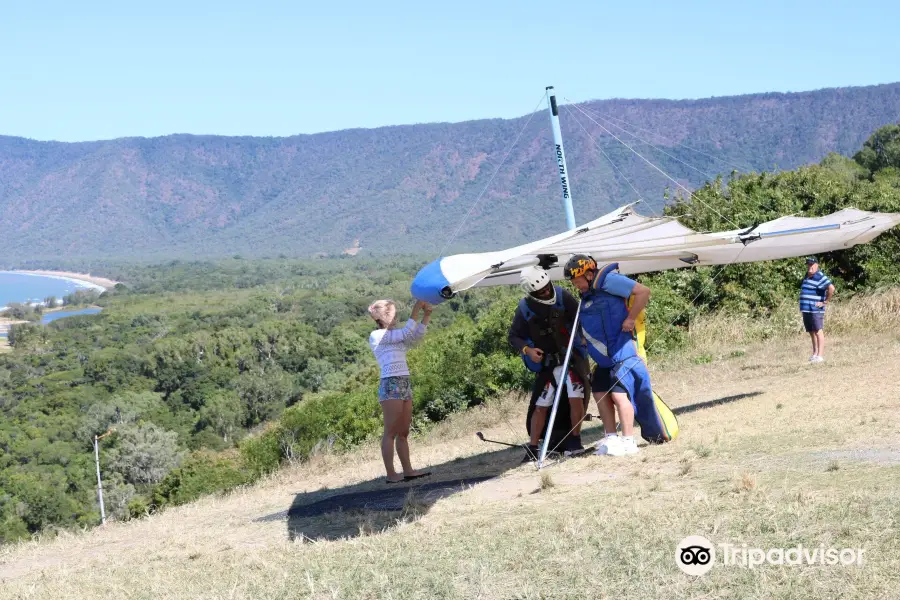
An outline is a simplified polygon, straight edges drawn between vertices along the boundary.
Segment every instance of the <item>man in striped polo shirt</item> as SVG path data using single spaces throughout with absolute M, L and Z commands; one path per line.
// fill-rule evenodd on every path
M 818 260 L 814 257 L 808 257 L 806 261 L 808 269 L 807 274 L 801 283 L 800 298 L 800 310 L 802 314 L 805 329 L 810 335 L 812 342 L 813 354 L 808 362 L 815 363 L 824 361 L 824 316 L 826 306 L 835 292 L 835 288 L 831 281 L 819 268 Z

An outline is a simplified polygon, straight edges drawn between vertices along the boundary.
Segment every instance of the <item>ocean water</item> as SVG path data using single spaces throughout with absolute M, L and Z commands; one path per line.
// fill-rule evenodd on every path
M 85 309 L 62 311 L 56 311 L 44 314 L 41 319 L 41 323 L 45 325 L 54 321 L 68 317 L 79 315 L 92 315 L 100 313 L 103 310 L 100 308 L 85 308 Z M 9 333 L 4 329 L 0 331 L 0 338 L 5 344 Z
M 56 296 L 59 300 L 64 296 L 73 292 L 80 288 L 88 288 L 89 286 L 62 279 L 33 275 L 6 272 L 0 271 L 0 307 L 6 306 L 10 303 L 15 302 L 21 303 L 42 301 L 49 296 Z
M 85 308 L 85 309 L 65 311 L 57 311 L 50 313 L 44 314 L 41 319 L 41 323 L 45 325 L 56 320 L 78 315 L 91 315 L 100 313 L 103 310 L 100 308 Z M 5 330 L 0 330 L 0 338 L 5 344 L 9 333 Z
M 42 324 L 46 324 L 59 319 L 79 315 L 92 315 L 101 312 L 102 308 L 85 308 L 85 309 L 66 311 L 60 311 L 43 314 L 41 320 Z

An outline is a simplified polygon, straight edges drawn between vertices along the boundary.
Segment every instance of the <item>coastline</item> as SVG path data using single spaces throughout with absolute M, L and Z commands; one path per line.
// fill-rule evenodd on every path
M 101 293 L 114 287 L 118 282 L 105 278 L 93 276 L 89 274 L 61 271 L 37 270 L 9 270 L 3 272 L 25 275 L 31 275 L 59 279 L 65 280 L 76 284 L 80 287 L 93 289 Z
M 14 325 L 30 323 L 29 321 L 16 319 L 4 316 L 3 312 L 6 307 L 0 307 L 0 353 L 10 351 L 11 347 L 9 343 L 9 330 Z M 74 311 L 71 307 L 57 306 L 57 307 L 44 309 L 42 315 L 48 315 L 58 312 L 67 312 L 80 313 L 85 309 L 76 309 Z M 86 308 L 93 309 L 102 310 L 102 308 L 92 304 Z M 45 324 L 42 318 L 38 323 Z
M 0 338 L 0 353 L 11 351 L 11 346 L 9 345 L 8 336 L 9 330 L 12 325 L 23 323 L 27 323 L 27 321 L 17 320 L 4 317 L 0 314 L 0 334 L 4 334 Z

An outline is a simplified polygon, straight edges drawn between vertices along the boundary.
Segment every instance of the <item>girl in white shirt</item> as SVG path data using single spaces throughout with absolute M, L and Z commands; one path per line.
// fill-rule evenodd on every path
M 393 483 L 425 476 L 431 473 L 413 470 L 409 458 L 408 436 L 412 414 L 412 393 L 406 356 L 406 350 L 422 340 L 433 308 L 428 303 L 417 301 L 412 311 L 411 317 L 402 329 L 398 329 L 396 304 L 391 300 L 378 300 L 369 307 L 368 312 L 380 327 L 369 336 L 369 344 L 380 366 L 381 374 L 378 394 L 384 417 L 384 432 L 381 445 L 382 455 L 387 473 L 387 483 Z M 394 468 L 394 445 L 404 471 L 401 476 Z M 420 309 L 424 314 L 421 323 L 416 323 Z

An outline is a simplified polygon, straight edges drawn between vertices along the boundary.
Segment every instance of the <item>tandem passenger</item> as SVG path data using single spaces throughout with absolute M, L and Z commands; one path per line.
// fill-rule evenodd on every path
M 667 441 L 672 438 L 657 407 L 646 365 L 638 350 L 636 322 L 651 297 L 649 288 L 617 272 L 619 266 L 615 263 L 600 268 L 592 257 L 585 255 L 573 255 L 564 267 L 564 276 L 576 286 L 582 295 L 582 327 L 590 355 L 598 365 L 592 387 L 606 434 L 595 454 L 615 456 L 633 455 L 639 452 L 634 435 L 634 420 L 640 423 L 642 437 L 654 444 Z M 622 437 L 616 434 L 616 410 L 622 427 Z

